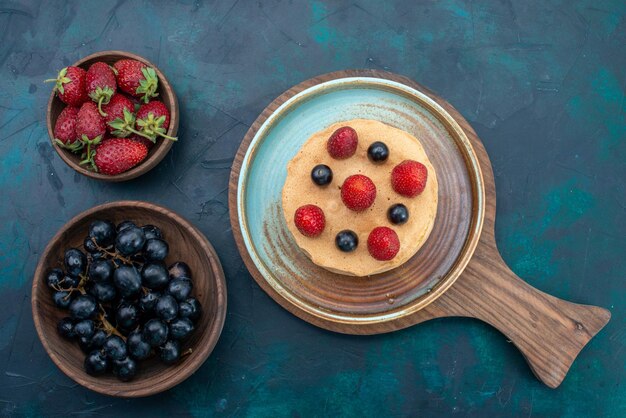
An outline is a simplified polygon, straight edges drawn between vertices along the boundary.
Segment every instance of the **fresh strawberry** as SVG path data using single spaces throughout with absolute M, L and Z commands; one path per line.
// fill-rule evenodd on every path
M 416 161 L 410 160 L 405 160 L 393 168 L 391 175 L 392 188 L 399 194 L 408 197 L 414 197 L 422 193 L 426 185 L 428 174 L 427 168 L 422 164 Z
M 124 172 L 136 166 L 146 158 L 148 151 L 145 145 L 128 138 L 111 138 L 105 140 L 96 148 L 94 160 L 96 169 L 98 172 L 109 175 L 116 175 Z
M 297 229 L 304 235 L 308 237 L 317 237 L 322 233 L 325 227 L 325 217 L 322 209 L 315 205 L 310 204 L 298 208 L 295 213 L 294 220 Z
M 341 187 L 341 198 L 345 205 L 350 209 L 358 212 L 363 211 L 370 207 L 374 203 L 376 196 L 376 188 L 371 179 L 364 175 L 359 174 L 350 176 L 346 179 Z
M 393 229 L 386 227 L 375 227 L 370 233 L 368 237 L 367 244 L 368 250 L 371 256 L 377 260 L 381 261 L 385 261 L 393 259 L 399 251 L 400 247 L 400 243 L 397 234 Z
M 116 92 L 111 98 L 108 104 L 104 104 L 102 107 L 103 111 L 106 113 L 105 120 L 108 132 L 112 132 L 117 129 L 110 125 L 114 120 L 119 119 L 124 120 L 124 111 L 125 109 L 134 114 L 134 103 L 128 98 L 122 94 Z M 131 133 L 129 132 L 125 135 L 116 135 L 119 136 L 127 136 Z
M 128 138 L 141 143 L 145 145 L 148 149 L 149 150 L 155 145 L 152 141 L 144 137 L 134 134 Z
M 83 103 L 89 99 L 86 90 L 86 71 L 79 67 L 69 66 L 60 70 L 56 79 L 49 79 L 44 82 L 55 82 L 54 90 L 61 101 L 73 107 L 80 107 Z
M 115 75 L 110 66 L 103 62 L 96 62 L 89 67 L 86 76 L 86 87 L 87 93 L 92 100 L 98 104 L 98 110 L 102 116 L 106 116 L 102 109 L 102 105 L 108 103 L 113 95 L 116 91 L 117 87 Z
M 106 131 L 106 127 L 104 119 L 99 113 L 96 104 L 92 102 L 85 102 L 80 108 L 77 114 L 76 129 L 76 134 L 78 138 L 84 141 L 88 140 L 92 141 L 99 137 L 101 139 L 104 135 Z
M 160 136 L 170 140 L 176 141 L 177 138 L 166 135 L 167 129 L 169 128 L 170 118 L 170 112 L 163 102 L 155 100 L 142 105 L 137 112 L 136 119 L 136 130 L 154 142 L 156 141 L 157 136 Z
M 327 141 L 327 151 L 334 159 L 346 159 L 352 156 L 356 152 L 358 141 L 358 137 L 357 133 L 353 128 L 346 126 L 337 129 Z
M 155 143 L 156 139 L 148 136 L 148 135 L 135 129 L 136 121 L 135 115 L 126 107 L 121 108 L 123 115 L 108 123 L 108 127 L 112 128 L 111 134 L 117 137 L 134 137 L 132 139 L 141 138 L 141 142 L 145 144 L 149 150 L 154 143 Z M 146 145 L 150 142 L 150 146 Z
M 153 100 L 146 104 L 141 105 L 137 113 L 137 120 L 147 120 L 152 112 L 155 119 L 159 118 L 164 117 L 161 127 L 166 130 L 169 128 L 170 118 L 170 113 L 168 109 L 163 102 L 157 100 Z
M 84 165 L 89 164 L 95 171 L 95 166 L 93 161 L 93 157 L 95 153 L 94 147 L 100 143 L 106 132 L 106 127 L 104 119 L 99 113 L 97 106 L 92 102 L 88 101 L 83 104 L 78 112 L 76 120 L 76 134 L 79 140 L 86 146 L 86 150 L 82 155 L 80 165 Z
M 74 152 L 82 148 L 83 146 L 76 133 L 76 125 L 79 108 L 71 106 L 66 106 L 61 112 L 57 118 L 54 129 L 54 142 L 61 147 Z
M 158 88 L 158 77 L 154 69 L 145 65 L 139 61 L 131 59 L 123 59 L 116 62 L 113 66 L 116 72 L 117 85 L 123 91 L 135 97 L 140 98 L 147 104 L 151 98 L 158 96 L 157 90 Z

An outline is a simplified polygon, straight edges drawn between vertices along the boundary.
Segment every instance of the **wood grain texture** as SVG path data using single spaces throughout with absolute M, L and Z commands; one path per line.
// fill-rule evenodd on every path
M 226 286 L 223 270 L 215 250 L 202 233 L 177 214 L 157 205 L 138 201 L 120 201 L 97 206 L 74 217 L 51 239 L 41 257 L 34 275 L 32 290 L 32 311 L 36 330 L 45 349 L 53 361 L 66 375 L 87 388 L 108 395 L 122 397 L 139 397 L 151 395 L 164 391 L 183 381 L 197 370 L 210 354 L 218 340 L 223 327 L 226 313 Z M 169 254 L 166 260 L 167 264 L 180 260 L 186 262 L 191 268 L 194 286 L 193 295 L 202 303 L 203 313 L 192 336 L 180 346 L 182 351 L 192 348 L 192 353 L 173 366 L 167 366 L 154 357 L 138 363 L 138 375 L 130 382 L 121 382 L 110 373 L 96 378 L 83 371 L 84 355 L 76 342 L 63 339 L 55 328 L 59 320 L 69 314 L 56 307 L 52 300 L 52 291 L 45 285 L 45 276 L 48 270 L 55 267 L 62 267 L 64 251 L 70 247 L 81 248 L 83 240 L 87 233 L 89 225 L 94 219 L 107 219 L 117 223 L 126 219 L 132 220 L 139 225 L 152 224 L 160 227 L 169 244 Z
M 494 232 L 496 207 L 495 183 L 490 161 L 482 143 L 467 121 L 448 103 L 429 90 L 405 77 L 378 70 L 347 70 L 328 74 L 311 79 L 291 88 L 269 105 L 252 125 L 243 141 L 234 161 L 230 179 L 229 202 L 231 222 L 237 245 L 246 265 L 257 282 L 273 299 L 290 312 L 315 325 L 332 331 L 351 334 L 372 334 L 389 332 L 408 327 L 435 318 L 455 316 L 473 317 L 489 323 L 503 333 L 519 348 L 537 377 L 548 386 L 554 388 L 561 383 L 575 358 L 586 343 L 610 320 L 610 312 L 598 307 L 575 304 L 558 299 L 533 288 L 514 274 L 502 259 L 497 249 Z M 237 211 L 237 188 L 242 161 L 252 138 L 267 117 L 289 98 L 308 87 L 330 80 L 353 76 L 384 78 L 402 83 L 425 93 L 445 109 L 463 129 L 470 140 L 480 163 L 485 187 L 485 215 L 482 233 L 473 257 L 455 284 L 428 306 L 412 314 L 384 323 L 357 325 L 324 320 L 300 310 L 282 297 L 266 282 L 254 265 L 242 240 Z
M 99 180 L 114 182 L 126 181 L 137 177 L 151 170 L 163 159 L 173 145 L 173 141 L 157 137 L 157 142 L 149 151 L 145 160 L 135 167 L 123 173 L 112 176 L 94 172 L 80 165 L 80 156 L 60 147 L 54 143 L 54 136 L 53 132 L 56 121 L 60 113 L 66 105 L 59 99 L 53 91 L 48 102 L 46 119 L 48 134 L 52 145 L 62 159 L 72 168 L 83 175 Z M 158 95 L 157 99 L 163 101 L 170 112 L 170 124 L 166 135 L 176 137 L 178 130 L 180 117 L 177 97 L 172 86 L 158 67 L 143 57 L 124 51 L 111 50 L 94 53 L 72 64 L 87 70 L 92 63 L 102 61 L 110 65 L 121 59 L 135 59 L 153 68 L 156 72 L 159 80 Z
M 407 262 L 392 270 L 364 280 L 331 272 L 312 263 L 297 246 L 286 226 L 279 202 L 272 203 L 263 223 L 263 246 L 274 267 L 272 276 L 264 277 L 252 260 L 258 252 L 258 243 L 248 252 L 242 253 L 245 261 L 257 282 L 273 295 L 282 295 L 275 298 L 283 307 L 311 322 L 342 332 L 352 327 L 352 333 L 368 334 L 383 332 L 376 325 L 419 310 L 434 300 L 455 281 L 469 261 L 478 242 L 484 213 L 484 194 L 481 171 L 471 145 L 459 126 L 449 116 L 443 117 L 439 106 L 426 97 L 416 99 L 412 93 L 391 89 L 395 93 L 412 100 L 418 100 L 424 112 L 437 116 L 438 122 L 431 117 L 417 118 L 414 111 L 403 107 L 385 108 L 387 112 L 406 121 L 411 132 L 416 132 L 437 172 L 439 187 L 439 203 L 433 231 L 423 247 Z M 235 160 L 231 174 L 230 213 L 233 229 L 237 235 L 249 234 L 250 225 L 246 226 L 247 219 L 240 232 L 238 218 L 242 212 L 246 216 L 241 204 L 237 205 L 237 180 L 240 175 L 242 161 L 257 131 L 279 106 L 301 91 L 322 82 L 334 79 L 331 74 L 306 81 L 282 94 L 265 109 L 245 136 Z M 302 96 L 295 102 L 291 102 L 288 109 L 309 101 L 309 96 Z M 345 71 L 340 74 L 359 76 L 359 71 Z M 281 117 L 290 111 L 282 107 Z M 258 151 L 260 144 L 250 159 L 255 159 Z M 380 85 L 381 90 L 390 88 Z M 341 328 L 334 329 L 341 322 Z
M 398 119 L 396 127 L 401 127 L 419 138 L 437 174 L 439 204 L 432 232 L 420 250 L 406 261 L 392 270 L 362 278 L 334 273 L 315 264 L 305 254 L 287 225 L 279 195 L 271 195 L 285 178 L 280 178 L 284 171 L 273 167 L 286 167 L 293 154 L 300 150 L 302 142 L 276 133 L 285 129 L 279 120 L 265 130 L 274 132 L 258 138 L 253 152 L 248 154 L 246 161 L 251 162 L 239 175 L 248 177 L 240 182 L 238 211 L 241 218 L 242 235 L 250 240 L 249 251 L 252 257 L 268 266 L 272 273 L 267 275 L 261 264 L 257 265 L 268 283 L 300 309 L 322 318 L 361 324 L 388 321 L 393 316 L 399 317 L 420 310 L 448 288 L 460 274 L 469 260 L 478 241 L 484 210 L 484 190 L 472 184 L 483 184 L 477 161 L 470 170 L 466 161 L 474 155 L 468 139 L 451 118 L 445 123 L 430 117 L 416 117 L 417 110 L 406 105 L 390 104 L 399 94 L 418 101 L 421 112 L 429 112 L 430 107 L 442 109 L 422 94 L 419 99 L 410 92 L 400 92 L 396 87 L 368 82 L 366 89 L 362 89 L 364 79 L 360 77 L 357 82 L 341 82 L 341 86 L 314 92 L 307 90 L 307 96 L 300 96 L 287 107 L 281 107 L 281 113 L 276 119 L 298 119 L 291 126 L 298 130 L 317 131 L 327 127 L 327 121 L 319 125 L 316 120 L 328 112 L 324 101 L 330 101 L 344 90 L 356 89 L 363 93 L 372 88 L 389 95 L 389 100 L 364 103 L 358 101 L 359 117 L 384 118 L 392 115 Z M 359 233 L 362 244 L 360 250 L 368 259 L 366 244 L 368 232 L 355 224 L 353 229 Z M 391 203 L 381 194 L 376 199 L 381 206 Z M 310 167 L 304 174 L 303 185 L 310 184 Z M 280 137 L 280 143 L 269 147 L 270 138 Z M 301 114 L 300 105 L 309 106 L 306 114 Z M 257 207 L 268 208 L 259 216 Z M 327 192 L 336 193 L 339 189 L 332 187 Z M 327 244 L 335 247 L 332 239 Z M 268 196 L 259 200 L 258 195 Z

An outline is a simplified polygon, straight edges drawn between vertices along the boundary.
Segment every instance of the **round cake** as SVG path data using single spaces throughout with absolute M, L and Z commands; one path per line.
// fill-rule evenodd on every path
M 417 252 L 427 239 L 432 229 L 437 212 L 438 190 L 436 173 L 418 139 L 406 132 L 375 120 L 355 119 L 334 124 L 312 135 L 288 164 L 287 176 L 282 193 L 282 207 L 287 225 L 297 244 L 315 264 L 337 273 L 355 276 L 366 276 L 388 271 L 406 262 Z

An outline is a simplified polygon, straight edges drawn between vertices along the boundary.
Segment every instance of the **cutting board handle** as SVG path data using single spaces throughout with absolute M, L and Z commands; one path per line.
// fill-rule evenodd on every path
M 555 388 L 561 383 L 578 354 L 591 338 L 605 326 L 611 315 L 608 310 L 595 306 L 576 304 L 559 299 L 538 290 L 526 283 L 510 270 L 497 251 L 484 252 L 479 250 L 455 285 L 444 295 L 450 304 L 454 303 L 457 314 L 474 317 L 486 322 L 495 327 L 510 339 L 523 354 L 535 375 L 549 387 Z M 458 291 L 464 294 L 459 299 Z

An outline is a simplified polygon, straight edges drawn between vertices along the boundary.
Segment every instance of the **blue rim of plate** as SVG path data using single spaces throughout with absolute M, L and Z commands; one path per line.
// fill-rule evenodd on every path
M 485 194 L 483 178 L 478 159 L 466 134 L 453 117 L 434 100 L 424 93 L 402 83 L 387 79 L 368 76 L 354 76 L 334 79 L 306 88 L 289 98 L 272 112 L 257 130 L 249 144 L 243 159 L 237 182 L 237 216 L 242 239 L 250 258 L 267 284 L 281 297 L 291 305 L 321 320 L 354 325 L 363 325 L 387 322 L 413 314 L 429 304 L 446 291 L 460 275 L 470 260 L 478 243 L 483 224 L 485 208 Z M 398 94 L 421 104 L 450 131 L 452 136 L 460 147 L 472 178 L 472 185 L 475 189 L 476 206 L 467 240 L 460 255 L 446 276 L 441 278 L 429 291 L 413 303 L 391 311 L 366 315 L 357 315 L 332 312 L 304 301 L 289 291 L 274 276 L 271 269 L 259 255 L 251 235 L 245 208 L 246 191 L 249 178 L 249 170 L 258 150 L 273 128 L 296 107 L 305 103 L 312 98 L 326 90 L 355 88 L 356 87 L 387 90 Z

